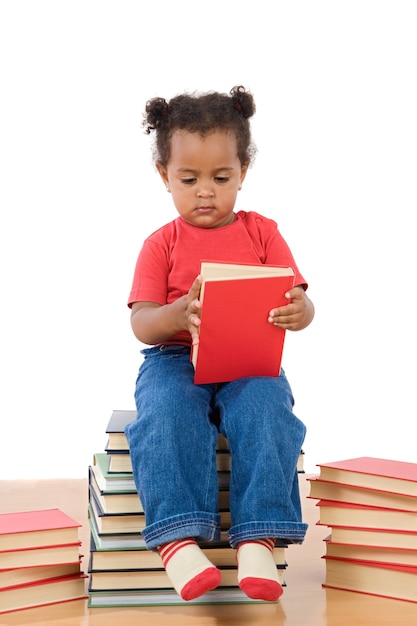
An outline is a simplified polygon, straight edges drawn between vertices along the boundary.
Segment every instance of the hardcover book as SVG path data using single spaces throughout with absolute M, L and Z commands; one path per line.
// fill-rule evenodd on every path
M 97 500 L 95 495 L 90 486 L 89 497 L 89 505 L 91 514 L 94 516 L 94 522 L 100 534 L 112 534 L 119 533 L 123 534 L 140 532 L 144 529 L 146 524 L 144 513 L 119 513 L 105 513 L 100 504 Z
M 390 530 L 384 531 L 379 529 L 375 530 L 367 528 L 355 528 L 340 526 L 333 526 L 331 530 L 331 540 L 340 543 L 349 543 L 358 544 L 366 546 L 384 546 L 388 548 L 394 548 L 417 549 L 417 532 L 410 531 Z
M 129 452 L 124 453 L 119 451 L 116 452 L 107 452 L 108 462 L 107 476 L 111 478 L 113 474 L 118 474 L 118 480 L 122 479 L 124 474 L 129 477 L 133 477 L 131 459 Z M 230 471 L 231 467 L 231 462 L 230 451 L 227 449 L 218 449 L 216 455 L 216 462 L 217 470 L 221 472 L 226 471 Z M 300 473 L 304 473 L 304 452 L 301 450 L 297 464 L 297 471 Z
M 359 457 L 328 463 L 324 463 L 318 464 L 321 479 L 369 488 L 394 492 L 412 496 L 417 496 L 417 464 L 408 462 L 370 457 Z
M 378 530 L 412 531 L 417 532 L 417 513 L 414 511 L 408 511 L 391 509 L 379 507 L 324 500 L 318 500 L 317 505 L 320 509 L 320 524 L 330 526 L 346 526 L 366 528 Z
M 30 511 L 0 514 L 0 550 L 14 550 L 66 543 L 74 543 L 78 541 L 78 534 L 81 524 L 69 516 L 59 509 L 36 510 Z
M 285 330 L 268 322 L 268 313 L 272 309 L 289 303 L 285 295 L 294 285 L 294 271 L 290 268 L 276 267 L 264 265 L 240 265 L 202 262 L 201 267 L 202 284 L 200 293 L 201 309 L 201 324 L 199 328 L 199 343 L 193 346 L 191 359 L 195 369 L 194 381 L 196 384 L 225 382 L 248 376 L 266 376 L 279 377 L 285 334 Z
M 20 585 L 25 585 L 38 581 L 42 581 L 77 575 L 81 573 L 81 563 L 80 559 L 73 563 L 59 563 L 55 565 L 42 565 L 8 569 L 0 569 L 0 590 L 5 590 L 10 587 L 14 588 Z
M 325 556 L 326 572 L 324 587 L 363 593 L 387 598 L 417 602 L 417 567 L 413 566 L 383 564 Z
M 88 506 L 88 520 L 92 537 L 97 550 L 105 550 L 142 549 L 146 547 L 146 545 L 141 532 L 103 533 L 99 531 L 95 515 L 92 510 L 91 502 Z
M 133 422 L 136 418 L 136 410 L 113 410 L 109 421 L 106 428 L 106 432 L 108 436 L 108 440 L 106 448 L 106 451 L 114 450 L 123 451 L 128 451 L 129 449 L 128 443 L 125 435 L 124 430 L 128 423 Z
M 137 590 L 163 590 L 172 589 L 172 584 L 165 570 L 161 569 L 134 570 L 90 571 L 89 593 L 96 591 L 109 591 L 118 590 L 122 591 Z M 237 587 L 237 566 L 228 568 L 220 568 L 222 577 L 219 587 Z M 284 569 L 278 569 L 278 573 L 281 585 L 284 585 Z
M 85 581 L 87 577 L 84 573 L 73 576 L 60 577 L 55 579 L 44 581 L 39 581 L 18 586 L 0 591 L 0 614 L 31 608 L 49 605 L 74 600 L 87 598 L 85 591 Z
M 335 542 L 332 540 L 326 540 L 326 556 L 338 557 L 353 560 L 370 561 L 374 563 L 381 563 L 413 566 L 417 567 L 417 549 L 391 548 L 384 546 L 373 546 L 357 544 Z
M 99 488 L 102 492 L 111 491 L 111 492 L 118 491 L 126 493 L 130 491 L 136 492 L 136 486 L 132 474 L 114 473 L 109 473 L 109 457 L 104 451 L 103 453 L 94 453 L 92 470 Z M 130 455 L 118 455 L 121 456 L 128 456 L 130 459 Z
M 106 429 L 108 436 L 108 440 L 105 449 L 108 459 L 107 475 L 108 479 L 112 473 L 127 474 L 132 475 L 132 468 L 131 461 L 127 439 L 124 433 L 124 429 L 128 424 L 136 419 L 136 410 L 114 410 L 109 419 Z M 216 459 L 218 471 L 230 471 L 230 453 L 228 443 L 225 437 L 219 433 L 217 443 L 217 452 Z M 297 472 L 304 473 L 304 452 L 302 449 L 298 459 L 297 468 Z M 120 475 L 119 479 L 123 478 Z
M 120 451 L 110 451 L 106 449 L 107 454 L 109 458 L 108 472 L 111 474 L 114 473 L 124 473 L 132 475 L 132 466 L 130 454 L 129 452 L 124 453 Z
M 148 550 L 145 547 L 133 549 L 119 549 L 99 550 L 92 535 L 90 552 L 89 571 L 130 570 L 138 569 L 142 570 L 157 569 L 162 569 L 162 562 L 160 556 L 156 551 Z M 203 552 L 214 566 L 236 568 L 236 551 L 230 547 L 229 542 L 201 542 L 200 546 Z M 278 547 L 274 549 L 274 557 L 277 567 L 282 568 L 286 566 L 285 551 L 285 547 Z
M 129 453 L 129 448 L 126 436 L 124 431 L 127 425 L 136 420 L 137 412 L 134 410 L 113 410 L 106 427 L 106 432 L 108 438 L 105 450 L 108 453 L 113 452 L 123 454 Z M 217 448 L 219 451 L 228 450 L 228 443 L 225 437 L 219 433 L 217 444 Z
M 82 543 L 78 541 L 70 544 L 64 544 L 53 546 L 44 546 L 36 548 L 21 549 L 8 551 L 4 550 L 0 552 L 0 561 L 2 569 L 6 569 L 26 567 L 41 565 L 55 565 L 61 563 L 71 563 L 79 560 L 79 549 Z
M 104 513 L 112 513 L 116 514 L 131 513 L 143 513 L 143 507 L 139 497 L 136 491 L 130 489 L 125 491 L 101 490 L 97 482 L 96 475 L 92 465 L 89 469 L 89 484 L 90 490 L 94 495 L 95 500 L 100 504 L 100 507 Z
M 122 607 L 161 606 L 179 606 L 225 604 L 271 604 L 261 600 L 256 600 L 248 598 L 240 588 L 236 587 L 220 587 L 205 594 L 194 600 L 188 601 L 184 601 L 173 589 L 145 590 L 123 590 L 97 591 L 89 590 L 88 604 L 88 608 L 99 607 L 103 608 Z
M 374 489 L 341 483 L 327 481 L 320 478 L 308 478 L 310 489 L 309 497 L 315 499 L 320 499 L 337 501 L 383 507 L 385 508 L 400 509 L 417 512 L 417 496 L 410 496 L 399 493 Z

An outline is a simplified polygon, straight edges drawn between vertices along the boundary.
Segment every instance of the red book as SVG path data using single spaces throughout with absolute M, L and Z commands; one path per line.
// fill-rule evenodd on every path
M 60 563 L 53 565 L 39 565 L 32 567 L 27 567 L 7 569 L 0 569 L 0 590 L 36 582 L 65 577 L 77 575 L 81 574 L 81 561 L 79 560 L 72 563 Z
M 417 549 L 387 547 L 383 545 L 376 546 L 348 543 L 342 543 L 326 539 L 326 557 L 346 558 L 350 560 L 359 560 L 387 564 L 404 565 L 417 567 Z
M 331 531 L 331 536 L 332 542 L 345 543 L 368 546 L 384 546 L 387 548 L 394 548 L 413 549 L 417 550 L 417 531 L 383 530 L 357 527 L 341 526 L 332 526 Z
M 379 489 L 375 489 L 342 483 L 324 480 L 320 478 L 307 478 L 310 485 L 310 492 L 308 497 L 312 498 L 376 506 L 387 508 L 408 510 L 417 512 L 417 496 L 406 495 L 399 493 Z
M 278 377 L 280 373 L 285 331 L 268 322 L 268 313 L 272 309 L 289 303 L 285 295 L 294 286 L 294 273 L 292 269 L 265 265 L 239 265 L 220 263 L 204 263 L 200 266 L 203 279 L 200 296 L 202 304 L 199 344 L 193 347 L 191 357 L 195 370 L 194 382 L 198 384 L 229 381 L 248 376 L 267 376 Z
M 356 592 L 389 598 L 413 602 L 417 602 L 417 566 L 397 565 L 324 556 L 326 567 L 326 576 L 322 587 Z
M 4 550 L 8 551 L 36 547 L 49 546 L 66 543 L 73 543 L 78 542 L 78 530 L 82 525 L 59 509 L 55 509 L 37 510 L 22 512 L 0 514 L 0 551 Z
M 323 500 L 318 500 L 317 505 L 320 509 L 320 525 L 364 528 L 377 530 L 413 531 L 417 531 L 417 512 L 397 509 L 393 509 L 342 502 Z
M 79 551 L 82 542 L 76 542 L 76 543 L 56 545 L 54 546 L 45 546 L 34 548 L 21 549 L 5 551 L 0 551 L 0 569 L 7 569 L 25 567 L 31 567 L 39 565 L 52 565 L 60 563 L 70 563 L 79 560 L 80 556 Z
M 318 464 L 321 479 L 349 484 L 358 486 L 395 492 L 410 495 L 417 496 L 417 463 L 413 463 L 393 460 L 369 457 L 360 457 L 328 463 L 322 463 Z
M 88 597 L 85 592 L 85 584 L 87 575 L 81 573 L 74 576 L 66 576 L 44 581 L 40 581 L 8 588 L 0 591 L 0 614 L 31 608 L 71 601 L 71 600 L 84 599 Z

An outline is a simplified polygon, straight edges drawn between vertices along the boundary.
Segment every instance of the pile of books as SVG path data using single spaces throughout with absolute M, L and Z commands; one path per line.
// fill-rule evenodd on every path
M 81 571 L 81 557 L 79 551 L 81 544 L 78 537 L 80 524 L 59 509 L 47 509 L 22 512 L 0 514 L 0 614 L 47 605 L 87 598 L 85 587 L 87 575 Z
M 317 505 L 320 511 L 318 524 L 328 526 L 331 532 L 325 541 L 325 558 L 326 570 L 324 587 L 339 589 L 408 601 L 417 603 L 417 464 L 407 462 L 369 457 L 361 457 L 341 461 L 319 464 L 320 472 L 317 477 L 310 478 L 310 497 L 318 500 Z
M 94 454 L 92 464 L 89 468 L 89 497 L 88 514 L 91 533 L 91 542 L 89 564 L 88 607 L 170 605 L 191 604 L 182 600 L 172 587 L 157 553 L 147 550 L 141 532 L 145 526 L 145 516 L 134 482 L 128 444 L 124 432 L 125 426 L 136 418 L 136 411 L 118 410 L 112 412 L 106 430 L 108 439 L 105 451 Z M 218 588 L 191 602 L 197 604 L 211 604 L 251 602 L 263 602 L 249 599 L 237 586 L 237 572 L 235 552 L 227 542 L 227 530 L 230 525 L 229 499 L 230 455 L 226 440 L 219 434 L 217 453 L 217 465 L 219 484 L 219 507 L 222 529 L 220 542 L 200 543 L 211 562 L 222 570 L 222 583 Z M 275 559 L 281 582 L 285 587 L 286 545 L 280 545 L 275 548 Z M 303 471 L 301 454 L 298 471 Z

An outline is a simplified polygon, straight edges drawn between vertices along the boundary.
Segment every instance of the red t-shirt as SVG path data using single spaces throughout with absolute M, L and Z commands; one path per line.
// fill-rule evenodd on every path
M 128 302 L 129 306 L 138 301 L 149 301 L 163 305 L 174 301 L 188 292 L 193 282 L 199 273 L 201 261 L 279 265 L 292 267 L 295 273 L 295 284 L 307 288 L 307 283 L 299 271 L 289 248 L 279 231 L 276 222 L 255 212 L 238 211 L 233 222 L 225 227 L 206 229 L 192 226 L 179 217 L 156 231 L 145 240 L 137 260 L 132 287 Z M 190 346 L 192 341 L 188 331 L 183 331 L 163 343 L 175 343 Z

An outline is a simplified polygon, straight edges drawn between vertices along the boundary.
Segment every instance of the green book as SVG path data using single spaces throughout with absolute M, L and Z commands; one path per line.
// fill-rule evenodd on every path
M 109 455 L 104 452 L 94 453 L 92 470 L 93 470 L 97 483 L 101 491 L 105 492 L 110 491 L 119 491 L 123 492 L 136 491 L 136 487 L 133 475 L 122 473 L 109 473 Z
M 138 590 L 116 590 L 94 591 L 90 589 L 88 592 L 88 608 L 99 608 L 154 606 L 171 606 L 176 605 L 187 606 L 194 605 L 227 604 L 272 604 L 262 600 L 255 600 L 248 597 L 244 593 L 238 586 L 234 587 L 227 587 L 214 589 L 194 600 L 189 601 L 185 601 L 172 589 Z

